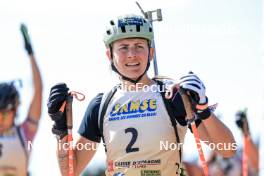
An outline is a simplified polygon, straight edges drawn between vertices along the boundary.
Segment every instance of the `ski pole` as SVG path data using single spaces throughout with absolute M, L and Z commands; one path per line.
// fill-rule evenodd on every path
M 244 135 L 243 144 L 244 145 L 242 162 L 242 170 L 243 168 L 242 172 L 242 175 L 244 176 L 248 176 L 248 145 L 249 137 L 248 135 Z
M 250 143 L 249 145 L 250 140 L 249 129 L 247 117 L 247 107 L 246 109 L 239 111 L 236 114 L 237 118 L 236 120 L 236 124 L 237 124 L 240 129 L 241 127 L 243 138 L 243 142 L 242 159 L 241 163 L 242 165 L 242 174 L 243 176 L 247 176 L 248 174 L 248 166 L 249 148 Z
M 73 144 L 72 130 L 73 126 L 72 119 L 72 106 L 73 96 L 71 95 L 67 97 L 66 104 L 66 113 L 67 129 L 68 132 L 67 141 L 69 145 L 68 154 L 68 164 L 69 168 L 68 172 L 68 176 L 74 176 L 74 171 L 73 154 L 73 149 L 72 142 Z
M 208 167 L 206 163 L 204 155 L 200 141 L 200 137 L 199 136 L 198 131 L 195 124 L 194 117 L 191 104 L 188 96 L 185 90 L 181 88 L 180 87 L 179 91 L 182 97 L 183 103 L 186 111 L 186 115 L 187 119 L 191 123 L 191 127 L 193 132 L 196 144 L 199 155 L 199 158 L 201 162 L 203 170 L 205 176 L 208 176 L 209 174 Z
M 74 96 L 77 100 L 82 101 L 85 99 L 85 96 L 81 93 L 75 91 L 71 91 L 69 96 L 67 98 L 63 103 L 59 111 L 63 113 L 63 112 L 65 109 L 66 106 L 66 115 L 67 133 L 68 131 L 67 140 L 68 145 L 69 143 L 68 154 L 68 176 L 74 176 L 74 162 L 73 145 L 73 141 L 72 130 L 73 126 L 72 115 L 72 106 L 73 98 Z M 82 97 L 83 98 L 79 98 L 78 95 L 81 95 Z
M 250 139 L 249 138 L 249 132 L 248 127 L 247 118 L 243 119 L 244 122 L 242 127 L 243 129 L 243 147 L 242 164 L 242 175 L 244 176 L 248 176 L 248 143 Z M 245 114 L 247 113 L 247 109 L 244 110 Z

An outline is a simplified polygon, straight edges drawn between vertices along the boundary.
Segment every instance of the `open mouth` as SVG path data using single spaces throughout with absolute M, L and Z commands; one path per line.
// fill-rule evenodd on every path
M 125 66 L 130 67 L 136 67 L 140 65 L 140 63 L 138 62 L 136 63 L 129 63 L 125 64 Z

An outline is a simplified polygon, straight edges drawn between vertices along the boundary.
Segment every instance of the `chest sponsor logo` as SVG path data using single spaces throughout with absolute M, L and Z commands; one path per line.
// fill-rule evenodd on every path
M 109 117 L 109 121 L 123 120 L 127 119 L 136 118 L 142 118 L 147 117 L 156 116 L 157 104 L 157 100 L 155 99 L 146 99 L 142 101 L 139 100 L 135 101 L 129 101 L 128 103 L 124 104 L 116 103 L 113 107 L 110 113 Z
M 161 174 L 160 170 L 141 170 L 141 176 L 161 176 Z
M 146 160 L 130 161 L 123 161 L 115 162 L 111 163 L 114 165 L 110 168 L 117 168 L 115 169 L 126 168 L 147 168 L 149 166 L 157 166 L 161 164 L 161 160 L 159 159 L 155 160 Z M 109 168 L 109 165 L 108 166 Z

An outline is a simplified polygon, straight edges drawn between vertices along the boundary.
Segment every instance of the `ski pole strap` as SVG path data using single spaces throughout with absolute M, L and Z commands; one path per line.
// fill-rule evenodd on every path
M 81 92 L 71 91 L 69 96 L 67 97 L 66 102 L 66 113 L 67 127 L 68 129 L 72 129 L 73 124 L 72 119 L 72 106 L 73 98 L 74 96 L 77 100 L 82 101 L 86 98 L 85 97 L 84 94 L 80 93 Z M 81 98 L 79 97 L 78 96 L 78 95 L 82 96 Z
M 78 100 L 79 101 L 83 101 L 85 99 L 85 95 L 79 92 L 75 91 L 71 91 L 70 94 L 72 96 Z
M 180 88 L 179 91 L 180 95 L 181 93 L 182 98 L 186 113 L 186 117 L 188 121 L 191 121 L 191 126 L 194 136 L 197 148 L 199 154 L 199 158 L 202 164 L 203 171 L 205 176 L 208 176 L 209 174 L 208 167 L 206 163 L 204 155 L 200 141 L 200 139 L 197 128 L 196 127 L 192 110 L 192 107 L 189 98 L 184 89 Z

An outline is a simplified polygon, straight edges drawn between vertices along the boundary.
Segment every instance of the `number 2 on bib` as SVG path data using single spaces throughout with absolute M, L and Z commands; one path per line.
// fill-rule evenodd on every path
M 127 128 L 126 130 L 125 128 L 125 133 L 132 133 L 132 137 L 130 142 L 129 143 L 126 148 L 126 153 L 135 152 L 139 151 L 139 148 L 137 147 L 132 148 L 134 147 L 132 147 L 136 141 L 138 136 L 138 131 L 134 128 Z

